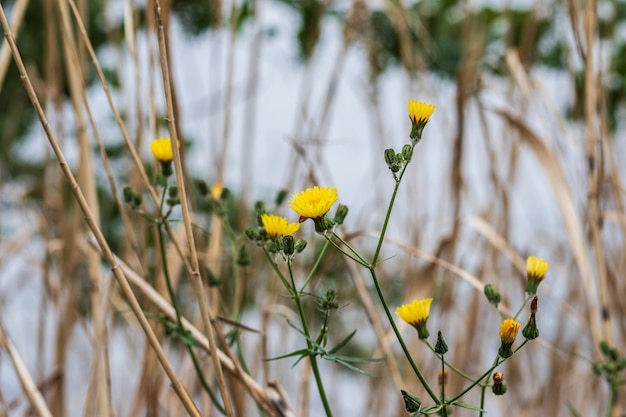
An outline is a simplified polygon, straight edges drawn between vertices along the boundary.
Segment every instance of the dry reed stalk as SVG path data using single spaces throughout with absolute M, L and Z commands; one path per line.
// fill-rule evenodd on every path
M 68 6 L 65 0 L 59 0 L 58 4 L 61 17 L 62 36 L 66 59 L 65 64 L 69 86 L 71 101 L 74 111 L 80 158 L 77 173 L 77 180 L 86 197 L 86 202 L 92 209 L 93 221 L 97 226 L 100 222 L 99 207 L 92 152 L 84 118 L 85 105 L 87 101 L 84 86 L 82 62 L 84 62 L 84 42 L 74 45 L 75 37 L 71 22 Z M 95 395 L 86 397 L 85 413 L 89 408 L 91 400 L 95 401 L 95 415 L 112 416 L 111 394 L 109 389 L 108 358 L 105 354 L 108 343 L 105 325 L 106 317 L 99 314 L 106 311 L 107 298 L 101 291 L 103 280 L 100 269 L 100 258 L 95 254 L 89 254 L 86 258 L 89 279 L 91 283 L 90 300 L 91 311 L 95 334 L 101 337 L 96 344 L 97 348 L 94 357 L 94 372 L 91 377 L 95 387 Z M 74 239 L 67 242 L 75 242 Z
M 272 403 L 268 398 L 265 391 L 250 375 L 238 371 L 240 365 L 232 361 L 231 358 L 219 349 L 216 349 L 217 357 L 221 363 L 222 367 L 230 372 L 242 382 L 252 397 L 262 408 L 273 416 L 275 415 Z M 116 262 L 124 272 L 130 283 L 160 311 L 173 321 L 177 318 L 174 310 L 170 303 L 153 288 L 139 275 L 131 268 L 121 260 L 115 257 Z M 196 328 L 188 319 L 183 316 L 182 321 L 185 327 L 199 344 L 201 348 L 210 353 L 210 349 L 209 342 L 205 334 Z M 99 250 L 95 242 L 90 243 L 94 250 Z
M 240 154 L 242 160 L 241 171 L 241 180 L 239 188 L 241 199 L 242 209 L 246 207 L 245 204 L 249 199 L 254 169 L 254 147 L 256 134 L 256 130 L 258 95 L 258 88 L 261 66 L 260 67 L 263 45 L 263 31 L 264 29 L 262 21 L 263 0 L 252 0 L 251 7 L 253 18 L 251 23 L 253 35 L 250 45 L 246 88 L 244 116 L 241 121 L 244 126 L 242 130 L 242 146 Z
M 602 338 L 612 345 L 614 344 L 610 318 L 610 312 L 606 265 L 604 259 L 604 248 L 601 234 L 603 221 L 600 206 L 600 196 L 601 186 L 604 180 L 604 153 L 602 132 L 597 123 L 598 115 L 598 104 L 603 90 L 598 87 L 599 79 L 595 69 L 595 45 L 598 40 L 598 31 L 597 0 L 587 0 L 585 4 L 584 21 L 584 33 L 586 48 L 584 59 L 584 111 L 587 137 L 588 179 L 588 215 L 587 220 L 591 235 L 591 244 L 594 251 L 601 312 Z
M 50 411 L 41 393 L 35 384 L 17 349 L 8 338 L 3 324 L 0 321 L 0 345 L 7 353 L 14 367 L 23 389 L 31 405 L 39 417 L 52 417 L 53 414 Z
M 165 44 L 164 31 L 159 0 L 156 0 L 154 11 L 156 17 L 163 85 L 167 107 L 168 125 L 170 131 L 178 189 L 180 196 L 182 216 L 192 264 L 191 279 L 196 293 L 205 330 L 207 337 L 220 391 L 224 404 L 226 416 L 231 417 L 233 413 L 221 365 L 216 353 L 217 349 L 212 324 L 212 318 L 208 309 L 204 286 L 201 279 L 199 269 L 199 261 L 192 228 L 180 153 L 178 147 L 178 135 L 173 111 L 171 89 L 171 82 L 169 74 L 168 55 Z
M 17 0 L 13 5 L 10 25 L 11 29 L 17 37 L 26 10 L 28 6 L 29 0 Z M 0 92 L 2 88 L 11 58 L 10 51 L 7 44 L 3 43 L 0 52 Z
M 64 175 L 70 186 L 76 201 L 84 215 L 84 219 L 95 238 L 106 260 L 109 264 L 133 312 L 139 321 L 151 345 L 155 351 L 163 368 L 172 382 L 173 388 L 185 406 L 187 411 L 190 415 L 200 417 L 196 407 L 189 395 L 178 379 L 172 367 L 164 353 L 141 308 L 123 272 L 119 267 L 111 250 L 99 227 L 94 222 L 90 208 L 69 166 L 44 113 L 25 68 L 20 54 L 10 30 L 2 5 L 0 3 L 0 20 L 12 52 L 13 57 L 24 84 L 25 89 L 33 105 L 50 144 L 58 160 Z

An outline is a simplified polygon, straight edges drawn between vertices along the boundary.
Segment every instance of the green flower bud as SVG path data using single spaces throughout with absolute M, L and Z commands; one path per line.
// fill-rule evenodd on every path
M 335 223 L 339 225 L 343 224 L 344 221 L 348 213 L 348 207 L 342 204 L 339 204 L 336 211 L 334 219 Z
M 414 413 L 419 411 L 422 403 L 420 399 L 416 396 L 404 390 L 401 390 L 402 395 L 405 405 L 406 411 L 410 413 Z
M 496 395 L 503 395 L 506 393 L 507 389 L 506 383 L 505 383 L 503 378 L 503 374 L 499 372 L 495 372 L 493 375 L 493 379 L 494 383 L 492 386 L 492 392 Z
M 295 244 L 294 249 L 296 253 L 300 253 L 306 248 L 307 244 L 307 242 L 306 241 L 302 239 L 298 239 Z
M 196 183 L 199 191 L 202 196 L 206 196 L 209 192 L 209 190 L 208 186 L 204 180 L 197 180 Z
M 438 331 L 438 334 L 436 343 L 435 348 L 434 347 L 436 353 L 443 355 L 444 354 L 448 351 L 448 347 L 445 341 L 441 331 Z
M 124 187 L 123 192 L 124 201 L 129 204 L 131 204 L 133 202 L 135 194 L 133 188 L 129 186 L 125 186 L 127 187 Z
M 242 266 L 246 266 L 250 265 L 251 261 L 251 259 L 250 254 L 249 254 L 245 245 L 241 245 L 239 248 L 237 255 L 236 261 L 237 265 Z
M 178 196 L 178 190 L 177 186 L 170 186 L 168 189 L 168 196 L 171 198 L 177 198 Z
M 288 194 L 286 190 L 280 190 L 277 194 L 275 200 L 275 204 L 276 206 L 280 206 L 284 201 Z
M 384 157 L 385 161 L 390 168 L 391 168 L 392 165 L 395 164 L 395 159 L 396 153 L 393 149 L 389 148 L 384 151 Z
M 143 199 L 141 195 L 134 195 L 134 196 L 133 200 L 131 204 L 132 204 L 134 208 L 138 208 L 141 206 L 142 202 Z
M 407 163 L 411 161 L 413 154 L 413 150 L 414 150 L 413 146 L 409 145 L 410 144 L 405 144 L 402 149 L 402 152 L 401 152 L 403 160 Z
M 288 235 L 283 237 L 283 252 L 287 255 L 292 255 L 294 252 L 294 239 L 292 235 Z
M 325 215 L 321 216 L 323 217 L 316 218 L 314 219 L 315 229 L 317 233 L 324 234 L 328 231 L 330 231 L 335 225 L 335 221 L 329 217 Z
M 336 310 L 340 307 L 336 299 L 336 290 L 332 289 L 327 289 L 325 295 L 322 299 L 319 304 L 320 309 L 324 311 Z
M 522 335 L 527 339 L 530 340 L 535 339 L 540 336 L 539 335 L 539 331 L 536 325 L 535 313 L 532 313 L 528 322 L 522 331 Z
M 493 284 L 487 284 L 484 288 L 484 293 L 488 301 L 496 307 L 497 307 L 501 300 L 501 295 Z
M 258 231 L 254 228 L 251 227 L 245 230 L 246 237 L 247 236 L 250 240 L 254 241 L 258 241 L 260 238 Z

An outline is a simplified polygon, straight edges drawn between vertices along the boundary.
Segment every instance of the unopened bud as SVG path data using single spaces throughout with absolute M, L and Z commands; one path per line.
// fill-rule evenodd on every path
M 497 307 L 501 300 L 501 296 L 494 285 L 492 284 L 487 284 L 484 288 L 484 293 L 488 301 L 496 307 Z
M 493 375 L 493 381 L 494 383 L 492 387 L 492 392 L 496 395 L 502 395 L 506 393 L 507 389 L 506 383 L 504 382 L 504 378 L 502 373 L 500 372 L 495 372 Z
M 344 221 L 347 216 L 348 212 L 348 207 L 342 204 L 339 204 L 336 211 L 334 218 L 335 223 L 339 225 L 343 224 Z
M 448 351 L 448 347 L 445 341 L 441 331 L 439 331 L 438 334 L 436 343 L 434 348 L 435 352 L 442 355 L 446 353 Z
M 298 239 L 295 243 L 294 249 L 296 253 L 300 253 L 306 248 L 307 244 L 307 242 L 303 239 Z
M 410 413 L 414 413 L 419 411 L 422 403 L 420 399 L 416 396 L 402 389 L 401 391 L 405 405 L 406 411 Z

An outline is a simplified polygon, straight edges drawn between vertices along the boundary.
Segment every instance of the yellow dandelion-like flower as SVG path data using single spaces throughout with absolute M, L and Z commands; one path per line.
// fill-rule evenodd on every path
M 527 294 L 536 294 L 538 286 L 544 278 L 549 267 L 549 264 L 543 259 L 532 256 L 527 257 L 527 278 L 528 278 L 526 290 Z
M 500 327 L 500 337 L 502 342 L 505 343 L 512 344 L 514 341 L 518 333 L 521 324 L 512 319 L 508 319 L 503 321 Z
M 409 137 L 416 143 L 421 139 L 423 129 L 430 119 L 435 109 L 435 105 L 415 100 L 408 100 L 408 109 L 409 117 L 412 123 L 412 129 Z
M 159 138 L 150 143 L 150 149 L 152 153 L 157 160 L 162 163 L 170 163 L 173 159 L 173 154 L 171 140 L 170 138 Z M 181 145 L 178 143 L 178 147 Z
M 430 308 L 433 298 L 427 298 L 422 300 L 414 300 L 411 304 L 406 304 L 396 308 L 396 314 L 403 320 L 417 329 L 418 333 L 420 339 L 425 339 L 429 337 L 429 333 L 426 324 L 430 312 Z
M 512 319 L 506 319 L 501 323 L 500 330 L 501 346 L 499 350 L 499 356 L 506 358 L 510 357 L 513 353 L 511 348 L 519 331 L 521 324 Z
M 216 182 L 210 189 L 210 191 L 211 195 L 214 200 L 218 200 L 221 198 L 224 188 L 222 183 L 220 182 Z
M 279 216 L 271 214 L 261 214 L 261 220 L 268 236 L 273 237 L 286 236 L 291 235 L 301 228 L 299 223 L 289 223 L 286 218 Z
M 301 222 L 309 218 L 314 219 L 320 218 L 326 214 L 334 203 L 338 200 L 338 190 L 334 187 L 323 187 L 315 186 L 292 196 L 290 200 L 290 208 L 300 215 L 300 220 Z

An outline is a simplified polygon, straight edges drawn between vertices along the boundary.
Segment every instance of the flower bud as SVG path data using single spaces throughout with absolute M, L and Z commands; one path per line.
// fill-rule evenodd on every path
M 283 252 L 288 256 L 293 254 L 294 252 L 294 245 L 295 247 L 294 239 L 292 235 L 288 235 L 283 237 Z
M 124 201 L 129 204 L 131 204 L 133 202 L 135 194 L 133 188 L 130 186 L 126 186 L 125 188 L 124 186 L 123 193 Z
M 344 221 L 348 213 L 348 207 L 342 204 L 339 204 L 336 211 L 334 219 L 335 223 L 339 225 L 343 224 Z
M 413 146 L 409 145 L 410 144 L 405 144 L 402 149 L 401 155 L 402 155 L 403 160 L 407 163 L 411 161 L 413 154 L 413 150 L 414 150 Z
M 442 355 L 446 353 L 448 351 L 448 347 L 445 341 L 441 331 L 438 331 L 437 342 L 436 340 L 435 349 L 434 347 L 435 352 Z
M 250 265 L 251 261 L 251 258 L 249 253 L 245 245 L 241 245 L 238 250 L 236 261 L 237 265 L 242 266 L 246 266 Z
M 390 148 L 389 149 L 385 149 L 384 153 L 384 157 L 385 161 L 390 168 L 395 162 L 395 158 L 396 154 L 394 150 Z
M 296 242 L 294 247 L 295 253 L 300 253 L 306 248 L 307 244 L 307 242 L 303 239 L 298 239 Z
M 484 288 L 484 293 L 488 301 L 492 304 L 497 308 L 497 307 L 501 300 L 501 296 L 494 285 L 492 284 L 487 284 Z
M 209 193 L 209 189 L 208 186 L 205 181 L 200 179 L 196 181 L 197 186 L 200 193 L 203 197 L 207 195 Z
M 492 392 L 496 395 L 502 395 L 506 393 L 507 389 L 506 383 L 504 381 L 503 374 L 500 372 L 495 372 L 493 375 L 493 379 L 494 383 L 492 387 Z
M 416 396 L 404 390 L 401 390 L 401 391 L 405 405 L 405 408 L 407 412 L 412 413 L 418 412 L 421 406 L 421 400 Z

